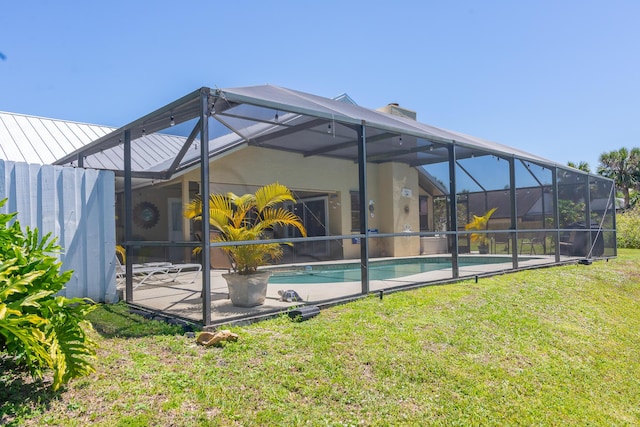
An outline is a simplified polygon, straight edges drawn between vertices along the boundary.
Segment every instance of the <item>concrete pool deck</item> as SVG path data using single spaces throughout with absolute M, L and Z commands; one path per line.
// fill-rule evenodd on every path
M 331 283 L 269 284 L 265 304 L 257 307 L 246 308 L 233 306 L 228 298 L 226 282 L 222 276 L 227 270 L 211 270 L 211 317 L 213 325 L 245 321 L 286 312 L 289 307 L 305 304 L 321 305 L 328 304 L 337 300 L 361 297 L 362 287 L 360 281 Z M 176 281 L 158 280 L 147 281 L 134 290 L 132 304 L 170 316 L 174 316 L 197 322 L 202 322 L 201 273 L 194 278 L 194 272 L 180 273 Z M 451 268 L 447 268 L 391 279 L 370 281 L 370 293 L 386 290 L 390 291 L 412 286 L 426 286 L 432 283 L 444 282 L 453 280 Z M 460 280 L 481 276 L 512 272 L 511 257 L 506 255 L 504 263 L 496 263 L 460 266 Z M 533 256 L 518 263 L 521 269 L 554 264 L 555 256 Z M 281 302 L 278 291 L 292 289 L 299 294 L 304 302 Z M 575 259 L 564 259 L 563 262 L 577 261 Z

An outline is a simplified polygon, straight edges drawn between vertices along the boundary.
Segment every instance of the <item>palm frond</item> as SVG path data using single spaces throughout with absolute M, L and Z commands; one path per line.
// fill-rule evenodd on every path
M 188 219 L 201 220 L 202 208 L 202 199 L 200 195 L 196 195 L 183 209 L 183 216 Z
M 210 225 L 220 231 L 219 235 L 213 238 L 213 242 L 223 242 L 256 241 L 264 239 L 264 232 L 271 229 L 275 226 L 293 226 L 305 237 L 306 231 L 300 218 L 290 211 L 275 205 L 288 201 L 295 202 L 292 193 L 287 187 L 276 182 L 257 189 L 255 194 L 246 194 L 239 196 L 231 192 L 224 195 L 220 194 L 210 194 L 209 201 Z M 221 247 L 231 256 L 234 265 L 240 274 L 249 274 L 255 272 L 259 266 L 266 264 L 270 260 L 276 260 L 283 255 L 282 243 L 258 243 L 249 245 L 232 245 Z M 201 210 L 203 206 L 199 195 L 185 208 L 184 216 L 196 220 L 202 220 Z
M 255 204 L 258 212 L 262 213 L 265 209 L 286 201 L 290 201 L 295 202 L 295 199 L 289 189 L 284 185 L 276 182 L 264 186 L 256 190 L 255 197 Z
M 498 208 L 493 208 L 488 211 L 482 216 L 473 215 L 473 221 L 465 225 L 465 230 L 486 230 L 488 222 L 490 218 L 497 209 Z M 487 236 L 484 234 L 472 233 L 470 237 L 472 242 L 478 242 L 481 244 L 487 244 Z
M 255 204 L 255 196 L 249 193 L 239 196 L 234 193 L 230 192 L 226 196 L 237 209 L 245 211 L 256 205 Z
M 262 214 L 262 220 L 260 225 L 263 230 L 270 229 L 277 225 L 282 226 L 292 226 L 298 229 L 302 236 L 306 238 L 306 231 L 299 217 L 294 213 L 283 208 L 266 208 Z
M 124 247 L 120 245 L 116 245 L 116 249 L 115 247 L 116 253 L 118 255 L 120 255 L 122 261 L 122 265 L 126 263 L 126 251 Z
M 234 213 L 230 200 L 225 196 L 218 194 L 211 194 L 209 198 L 209 213 L 210 217 L 209 220 L 210 224 L 217 229 L 222 231 L 223 227 L 231 221 L 233 221 Z

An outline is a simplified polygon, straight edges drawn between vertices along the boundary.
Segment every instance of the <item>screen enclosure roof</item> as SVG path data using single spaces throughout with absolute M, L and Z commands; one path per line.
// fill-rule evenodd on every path
M 489 154 L 505 158 L 513 157 L 545 166 L 567 167 L 529 153 L 504 145 L 456 132 L 435 127 L 404 117 L 362 107 L 349 102 L 350 98 L 332 99 L 271 85 L 224 89 L 201 88 L 141 118 L 106 135 L 59 159 L 56 164 L 74 164 L 82 159 L 82 166 L 103 169 L 109 163 L 108 169 L 124 172 L 123 145 L 125 134 L 131 135 L 133 175 L 140 178 L 169 179 L 180 172 L 196 166 L 200 161 L 199 138 L 200 120 L 207 120 L 209 128 L 209 157 L 215 157 L 244 145 L 256 146 L 299 153 L 304 156 L 325 156 L 358 161 L 358 131 L 364 126 L 368 162 L 400 162 L 415 166 L 444 162 L 449 159 L 449 147 L 455 146 L 457 159 Z M 169 149 L 164 149 L 162 158 L 152 163 L 140 160 L 150 158 L 150 154 L 158 154 L 152 137 L 155 133 L 171 137 L 174 142 Z M 175 133 L 182 128 L 182 134 Z

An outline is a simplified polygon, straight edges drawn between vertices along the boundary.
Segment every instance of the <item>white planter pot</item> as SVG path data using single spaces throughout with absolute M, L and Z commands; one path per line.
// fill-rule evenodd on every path
M 222 275 L 227 282 L 229 292 L 229 296 L 234 306 L 247 307 L 252 307 L 264 304 L 267 292 L 268 280 L 271 274 L 270 272 L 261 272 L 256 274 L 246 275 L 240 275 L 236 273 L 224 274 Z

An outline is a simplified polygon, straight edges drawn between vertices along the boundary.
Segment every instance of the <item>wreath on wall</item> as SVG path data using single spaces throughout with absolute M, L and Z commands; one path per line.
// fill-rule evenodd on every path
M 148 202 L 140 202 L 134 207 L 133 214 L 133 219 L 135 224 L 142 228 L 147 229 L 154 227 L 158 223 L 159 219 L 159 210 L 155 204 Z

